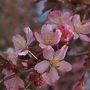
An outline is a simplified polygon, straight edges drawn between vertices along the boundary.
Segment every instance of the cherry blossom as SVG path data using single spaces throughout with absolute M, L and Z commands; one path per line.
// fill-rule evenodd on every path
M 4 80 L 4 85 L 5 85 L 7 90 L 20 90 L 20 88 L 24 89 L 24 83 L 22 79 L 17 75 L 15 75 L 15 76 L 10 79 L 9 79 L 5 81 Z M 2 73 L 6 76 L 3 78 L 6 78 L 14 74 L 15 73 L 6 69 L 4 69 Z
M 87 36 L 87 34 L 90 34 L 90 22 L 85 22 L 87 23 L 83 24 L 82 23 L 80 20 L 80 15 L 76 14 L 77 15 L 72 16 L 72 21 L 74 29 L 75 37 L 74 36 L 75 39 L 79 38 L 84 41 L 89 42 L 90 42 L 90 37 Z
M 58 25 L 63 23 L 70 24 L 71 24 L 70 19 L 71 13 L 69 11 L 63 12 L 62 12 L 59 10 L 53 10 L 55 11 L 51 11 L 48 16 L 48 22 L 50 23 L 57 24 Z
M 90 39 L 90 23 L 89 19 L 85 20 L 89 14 L 88 12 L 85 12 L 85 17 L 81 19 L 80 15 L 78 14 L 77 7 L 75 9 L 71 10 L 70 9 L 73 6 L 74 2 L 76 7 L 80 5 L 76 2 L 69 0 L 68 1 L 62 0 L 56 0 L 56 4 L 60 1 L 60 4 L 64 4 L 65 6 L 66 7 L 59 10 L 58 6 L 55 6 L 53 9 L 49 10 L 46 4 L 48 3 L 52 6 L 53 6 L 54 2 L 50 3 L 51 2 L 47 0 L 47 2 L 45 2 L 45 7 L 48 9 L 44 9 L 41 11 L 48 10 L 44 15 L 48 14 L 47 20 L 46 21 L 42 26 L 40 30 L 42 31 L 38 32 L 34 32 L 34 35 L 32 31 L 29 27 L 24 27 L 25 38 L 19 34 L 17 34 L 13 36 L 12 41 L 14 45 L 14 49 L 12 48 L 8 48 L 6 52 L 0 52 L 0 64 L 1 78 L 0 83 L 3 83 L 7 90 L 23 90 L 40 89 L 42 90 L 41 86 L 47 85 L 53 85 L 54 89 L 61 89 L 65 90 L 68 89 L 68 87 L 69 83 L 70 85 L 75 81 L 74 87 L 73 85 L 72 90 L 84 90 L 88 89 L 89 90 L 90 79 L 89 68 L 88 60 L 90 59 L 89 45 Z M 67 81 L 69 81 L 66 87 L 65 83 L 63 88 L 61 84 L 64 82 L 67 83 Z M 59 84 L 59 88 L 57 87 L 58 85 L 57 80 L 61 79 L 60 80 Z M 80 77 L 79 73 L 83 73 Z M 70 5 L 69 9 L 65 8 L 69 6 Z M 76 74 L 76 76 L 71 77 L 73 76 L 72 75 Z M 71 65 L 68 61 L 72 63 Z M 58 10 L 54 9 L 58 8 Z M 35 20 L 37 22 L 36 17 Z M 70 60 L 66 61 L 66 59 Z M 70 61 L 72 59 L 74 61 Z M 68 73 L 66 72 L 70 72 L 70 74 Z M 69 88 L 71 90 L 71 86 Z M 68 2 L 67 3 L 67 4 L 64 3 Z M 59 5 L 62 6 L 64 5 Z M 1 76 L 4 75 L 3 77 Z
M 18 54 L 22 55 L 23 54 L 24 55 L 28 53 L 28 46 L 34 41 L 34 37 L 32 32 L 30 28 L 29 27 L 25 27 L 24 32 L 25 32 L 27 41 L 26 41 L 24 37 L 18 34 L 14 36 L 13 35 L 12 41 L 13 41 L 16 52 L 21 52 Z M 22 53 L 22 51 L 23 51 L 23 52 Z
M 61 12 L 57 10 L 50 12 L 48 16 L 49 21 L 53 22 L 51 23 L 59 24 L 61 21 Z
M 79 38 L 84 41 L 89 42 L 90 42 L 90 38 L 86 35 L 89 34 L 90 34 L 90 29 L 89 31 L 90 26 L 90 22 L 85 22 L 87 23 L 83 24 L 82 23 L 80 20 L 80 15 L 77 14 L 73 16 L 71 16 L 70 12 L 63 12 L 63 13 L 58 10 L 55 10 L 51 12 L 50 13 L 48 16 L 48 22 L 51 23 L 61 26 L 59 25 L 64 24 L 70 25 L 68 26 L 71 27 L 73 33 L 74 30 L 74 39 L 78 39 Z
M 41 61 L 40 63 L 36 64 L 34 69 L 37 70 L 38 73 L 42 73 L 42 76 L 44 80 L 46 83 L 51 85 L 53 83 L 57 80 L 58 80 L 60 76 L 59 77 L 58 71 L 61 72 L 68 72 L 72 69 L 72 65 L 67 62 L 63 60 L 65 56 L 68 49 L 68 46 L 64 45 L 63 47 L 55 52 L 53 48 L 45 48 L 43 51 L 43 55 L 46 60 Z
M 41 34 L 40 34 L 36 32 L 35 31 L 35 36 L 38 42 L 39 42 L 39 46 L 42 48 L 46 48 L 47 46 L 51 46 L 55 45 L 59 43 L 61 37 L 61 33 L 59 29 L 54 29 L 52 25 L 48 24 L 44 25 L 43 25 L 41 29 Z

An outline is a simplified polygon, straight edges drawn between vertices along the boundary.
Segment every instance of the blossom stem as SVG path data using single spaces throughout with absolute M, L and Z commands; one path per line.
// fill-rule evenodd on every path
M 29 81 L 25 88 L 25 89 L 29 89 L 28 88 L 32 83 L 33 82 Z
M 29 52 L 37 61 L 38 59 L 30 50 Z

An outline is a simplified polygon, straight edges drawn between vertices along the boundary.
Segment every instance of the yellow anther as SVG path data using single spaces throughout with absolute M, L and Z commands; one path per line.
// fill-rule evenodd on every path
M 54 59 L 50 61 L 50 63 L 51 65 L 56 67 L 57 65 L 58 67 L 59 62 L 60 64 L 59 60 L 56 60 Z

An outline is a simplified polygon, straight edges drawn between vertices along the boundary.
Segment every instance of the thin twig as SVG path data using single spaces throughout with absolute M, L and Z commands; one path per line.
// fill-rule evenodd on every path
M 29 52 L 37 61 L 38 59 L 30 50 Z
M 28 88 L 32 83 L 33 82 L 29 81 L 25 88 L 25 89 L 29 89 Z

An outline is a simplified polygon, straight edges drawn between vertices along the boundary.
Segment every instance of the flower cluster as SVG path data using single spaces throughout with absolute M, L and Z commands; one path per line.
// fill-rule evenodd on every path
M 90 38 L 89 38 L 88 34 L 90 34 L 90 22 L 86 22 L 84 23 L 80 20 L 80 16 L 76 14 L 77 15 L 72 15 L 68 12 L 61 12 L 58 10 L 54 10 L 56 11 L 51 11 L 48 16 L 48 18 L 46 22 L 42 27 L 40 32 L 32 32 L 32 31 L 29 27 L 25 27 L 24 31 L 26 36 L 26 38 L 18 34 L 14 36 L 13 36 L 12 40 L 14 45 L 14 49 L 9 50 L 6 52 L 5 53 L 7 60 L 7 61 L 6 65 L 2 71 L 2 75 L 3 73 L 5 75 L 4 79 L 12 77 L 10 78 L 12 79 L 5 80 L 7 81 L 4 80 L 4 85 L 6 86 L 7 90 L 24 90 L 28 88 L 32 84 L 39 86 L 40 86 L 45 83 L 51 85 L 61 78 L 62 73 L 64 74 L 72 70 L 72 66 L 66 59 L 66 55 L 68 52 L 70 46 L 70 42 L 75 40 L 79 39 L 83 42 L 90 42 Z M 21 78 L 22 75 L 24 75 L 24 78 Z M 10 76 L 15 76 L 13 77 Z

